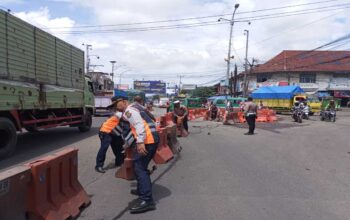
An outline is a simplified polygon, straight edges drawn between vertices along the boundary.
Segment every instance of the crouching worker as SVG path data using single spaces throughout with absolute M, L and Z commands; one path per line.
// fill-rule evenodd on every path
M 179 102 L 178 100 L 174 102 L 174 108 L 173 112 L 174 116 L 173 120 L 176 125 L 177 123 L 179 118 L 182 119 L 184 129 L 188 132 L 188 111 L 186 107 L 180 104 L 180 100 Z
M 130 105 L 126 97 L 120 96 L 117 100 L 117 110 L 123 112 L 123 119 L 129 122 L 133 134 L 136 140 L 136 146 L 133 150 L 133 159 L 134 170 L 137 182 L 137 189 L 130 192 L 139 197 L 136 203 L 130 209 L 130 213 L 141 213 L 152 210 L 156 208 L 153 198 L 152 193 L 152 185 L 150 177 L 150 174 L 148 170 L 148 166 L 155 154 L 158 146 L 159 140 L 159 136 L 157 132 L 155 122 L 151 118 L 145 111 L 145 109 L 138 104 L 134 103 Z
M 99 132 L 99 136 L 101 143 L 100 148 L 97 154 L 95 170 L 100 173 L 105 173 L 104 164 L 106 156 L 107 151 L 110 145 L 115 156 L 115 166 L 117 167 L 122 165 L 124 160 L 123 147 L 123 140 L 121 136 L 123 130 L 121 126 L 121 122 L 122 114 L 121 112 L 117 112 L 106 120 L 102 125 Z M 115 99 L 112 97 L 112 104 L 108 107 L 113 108 L 116 104 Z

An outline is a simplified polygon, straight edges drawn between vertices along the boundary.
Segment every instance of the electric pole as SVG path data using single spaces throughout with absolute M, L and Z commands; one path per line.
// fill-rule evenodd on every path
M 114 82 L 114 66 L 116 62 L 117 61 L 112 60 L 114 61 L 110 61 L 110 62 L 112 65 L 112 74 L 111 72 L 112 79 L 113 84 Z
M 182 88 L 182 79 L 183 75 L 179 75 L 179 94 Z
M 89 50 L 91 50 L 92 45 L 88 44 L 83 44 L 85 43 L 81 44 L 86 46 L 86 74 L 90 73 L 89 72 L 90 65 L 90 61 Z
M 227 63 L 227 69 L 226 76 L 227 88 L 229 87 L 228 82 L 229 84 L 230 68 L 231 53 L 232 41 L 233 30 L 234 22 L 234 17 L 237 10 L 239 6 L 239 4 L 235 4 L 235 7 L 232 16 L 231 20 L 228 20 L 230 23 L 230 28 L 229 45 L 228 50 Z M 220 22 L 222 20 L 227 20 L 227 19 L 220 18 L 218 21 Z M 228 88 L 226 91 L 226 101 L 227 99 Z
M 237 75 L 238 73 L 237 64 L 235 64 L 234 76 L 233 81 L 233 89 L 234 97 L 237 97 Z
M 249 30 L 244 30 L 246 37 L 246 46 L 245 63 L 245 70 L 244 75 L 243 92 L 243 97 L 246 97 L 247 93 L 247 80 L 248 64 L 248 54 L 249 38 Z

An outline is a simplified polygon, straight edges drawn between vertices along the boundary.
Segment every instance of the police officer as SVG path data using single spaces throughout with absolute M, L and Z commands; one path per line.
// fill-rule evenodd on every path
M 137 182 L 137 189 L 130 192 L 133 194 L 138 195 L 138 199 L 136 203 L 130 209 L 130 213 L 141 213 L 156 209 L 152 194 L 152 185 L 151 180 L 149 175 L 148 166 L 156 151 L 158 146 L 159 140 L 159 136 L 156 130 L 156 126 L 154 121 L 149 116 L 145 111 L 145 109 L 138 104 L 134 103 L 129 105 L 127 98 L 120 96 L 117 101 L 117 110 L 123 112 L 123 118 L 130 123 L 131 129 L 134 136 L 136 140 L 136 148 L 134 148 L 133 160 L 134 170 Z
M 255 127 L 255 123 L 257 116 L 257 105 L 254 103 L 252 98 L 250 96 L 245 104 L 244 109 L 246 120 L 249 126 L 249 131 L 244 135 L 253 135 L 254 133 Z
M 105 169 L 103 168 L 106 156 L 106 153 L 110 145 L 115 156 L 115 166 L 118 167 L 123 163 L 124 159 L 124 154 L 122 153 L 123 149 L 123 140 L 121 136 L 123 130 L 122 129 L 120 121 L 121 121 L 122 114 L 121 112 L 117 112 L 106 120 L 102 125 L 99 132 L 99 136 L 101 143 L 100 148 L 97 154 L 96 159 L 96 163 L 95 170 L 100 173 L 106 173 Z M 113 107 L 116 103 L 113 97 L 112 99 L 112 104 L 108 107 Z

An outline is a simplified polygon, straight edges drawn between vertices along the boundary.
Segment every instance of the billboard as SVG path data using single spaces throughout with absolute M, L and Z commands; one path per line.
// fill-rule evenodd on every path
M 114 87 L 114 89 L 127 90 L 129 89 L 129 85 L 127 84 L 115 84 Z
M 157 81 L 134 81 L 134 89 L 136 90 L 140 90 L 146 93 L 157 94 L 166 94 L 166 84 L 165 82 Z
M 195 84 L 183 84 L 182 86 L 182 90 L 195 90 L 197 87 L 197 85 Z

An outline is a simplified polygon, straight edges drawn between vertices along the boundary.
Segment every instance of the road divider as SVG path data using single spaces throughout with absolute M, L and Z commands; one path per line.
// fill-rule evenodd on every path
M 134 180 L 135 178 L 135 176 L 133 168 L 133 149 L 131 148 L 127 148 L 126 151 L 126 155 L 124 161 L 124 162 L 120 168 L 116 171 L 115 176 L 117 178 L 121 178 L 127 180 Z
M 90 199 L 78 180 L 78 149 L 69 148 L 52 155 L 46 156 L 36 161 L 26 164 L 30 169 L 32 178 L 28 185 L 27 200 L 27 213 L 30 218 L 28 219 L 67 219 L 77 217 L 80 213 L 81 208 L 88 206 L 90 203 Z
M 29 167 L 25 166 L 18 166 L 0 173 L 0 219 L 22 220 L 26 220 L 26 211 L 27 195 L 28 185 L 31 179 L 31 172 Z

